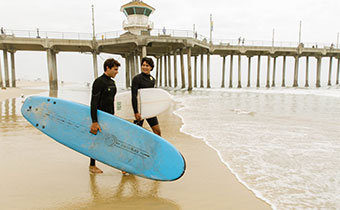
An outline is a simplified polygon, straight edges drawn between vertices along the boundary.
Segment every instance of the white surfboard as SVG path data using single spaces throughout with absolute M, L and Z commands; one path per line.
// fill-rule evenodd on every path
M 138 102 L 138 109 L 143 119 L 152 117 L 156 116 L 165 111 L 169 108 L 172 102 L 171 95 L 166 91 L 162 89 L 156 88 L 146 88 L 144 89 L 139 89 L 137 98 Z M 131 99 L 131 90 L 123 93 L 118 93 L 115 98 L 115 115 L 123 119 L 130 120 L 134 120 L 135 118 L 132 106 Z

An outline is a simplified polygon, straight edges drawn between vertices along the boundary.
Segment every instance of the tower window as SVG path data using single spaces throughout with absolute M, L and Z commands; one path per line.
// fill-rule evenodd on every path
M 147 16 L 149 16 L 151 14 L 152 10 L 146 8 L 145 11 L 144 15 L 145 14 Z
M 133 6 L 135 7 L 129 7 L 124 9 L 124 13 L 128 16 L 129 15 L 133 15 L 135 14 L 149 16 L 152 12 L 152 10 L 148 8 L 142 7 L 137 7 Z
M 134 13 L 134 9 L 131 7 L 127 8 L 125 8 L 125 13 L 126 11 L 127 15 L 133 15 Z
M 144 12 L 145 8 L 137 7 L 135 8 L 136 14 L 140 14 L 144 15 Z

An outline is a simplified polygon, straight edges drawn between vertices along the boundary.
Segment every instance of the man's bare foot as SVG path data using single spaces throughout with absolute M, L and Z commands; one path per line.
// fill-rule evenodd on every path
M 89 171 L 93 173 L 103 173 L 103 171 L 97 167 L 95 166 L 89 166 Z
M 125 171 L 121 171 L 123 175 L 128 175 L 130 174 Z

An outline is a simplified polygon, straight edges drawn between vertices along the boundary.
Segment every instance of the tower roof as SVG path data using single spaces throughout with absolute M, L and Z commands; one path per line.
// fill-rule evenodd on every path
M 156 9 L 147 4 L 141 1 L 135 0 L 132 1 L 122 6 L 121 5 L 121 10 L 123 13 L 124 9 L 124 8 L 131 7 L 145 7 L 152 10 L 152 12 Z

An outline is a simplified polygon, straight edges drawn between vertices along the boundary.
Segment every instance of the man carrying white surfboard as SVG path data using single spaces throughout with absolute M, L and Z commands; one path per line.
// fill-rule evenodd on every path
M 134 123 L 139 125 L 142 126 L 144 121 L 144 119 L 142 119 L 141 115 L 138 109 L 138 102 L 137 97 L 138 93 L 138 89 L 149 88 L 154 88 L 156 83 L 156 81 L 154 77 L 150 75 L 150 73 L 153 69 L 154 67 L 154 63 L 152 59 L 147 57 L 143 57 L 141 63 L 141 67 L 142 73 L 141 73 L 137 75 L 132 79 L 131 96 L 133 110 L 135 114 L 135 119 Z M 156 116 L 151 118 L 146 119 L 146 120 L 152 129 L 154 133 L 160 136 L 161 134 L 160 128 L 157 117 Z
M 100 133 L 102 131 L 98 122 L 97 113 L 97 109 L 114 115 L 114 100 L 117 90 L 115 83 L 116 82 L 110 78 L 114 78 L 118 73 L 118 68 L 120 67 L 120 63 L 112 58 L 108 58 L 104 63 L 104 71 L 103 75 L 97 78 L 94 82 L 92 88 L 91 105 L 91 113 L 92 123 L 90 132 L 96 135 L 99 129 Z M 90 163 L 89 170 L 94 173 L 102 173 L 104 172 L 95 165 L 95 160 L 91 158 Z

